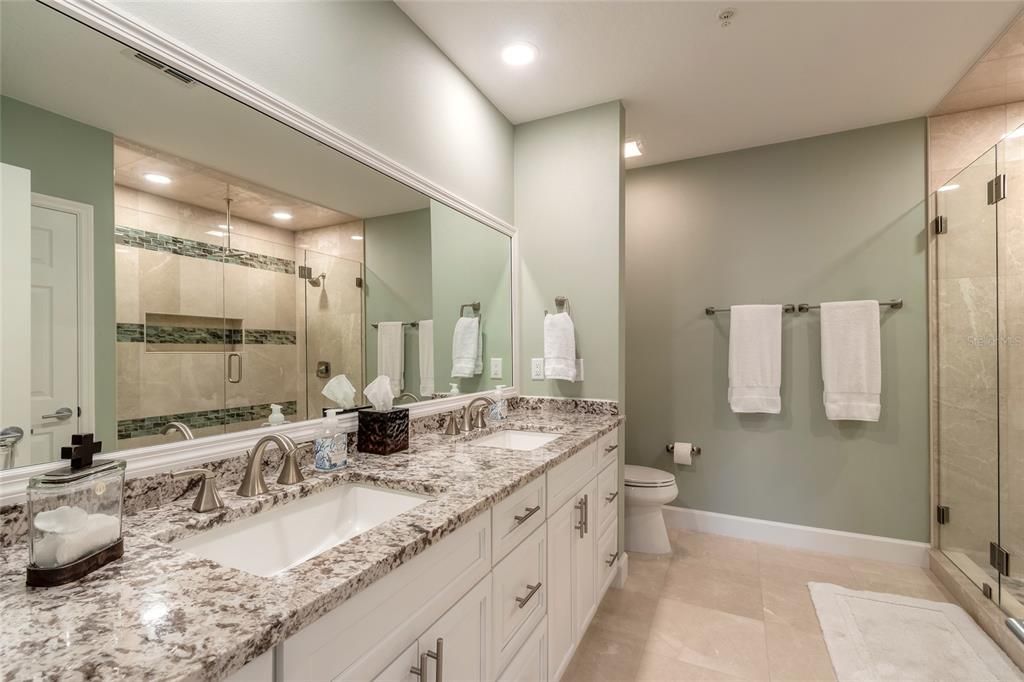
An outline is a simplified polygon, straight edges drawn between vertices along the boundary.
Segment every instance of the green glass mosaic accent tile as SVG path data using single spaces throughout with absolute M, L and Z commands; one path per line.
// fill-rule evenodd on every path
M 120 245 L 231 264 L 288 274 L 296 274 L 295 261 L 236 249 L 228 250 L 219 245 L 122 226 L 115 226 L 115 242 Z
M 287 330 L 259 329 L 245 329 L 244 334 L 245 344 L 296 345 L 296 332 Z
M 270 415 L 270 403 L 262 404 L 147 417 L 143 418 L 119 420 L 117 438 L 120 440 L 158 434 L 163 426 L 170 421 L 181 421 L 193 429 L 197 429 L 249 421 L 265 420 Z M 283 415 L 293 415 L 297 414 L 297 401 L 281 401 Z
M 117 323 L 116 328 L 116 342 L 125 342 L 140 343 L 145 341 L 145 327 L 143 324 L 129 323 Z
M 233 329 L 198 327 L 186 327 L 151 325 L 147 329 L 145 325 L 129 323 L 117 323 L 117 342 L 160 344 L 237 345 L 243 343 L 243 336 L 246 344 L 265 345 L 296 345 L 297 340 L 296 332 L 288 330 L 260 329 Z

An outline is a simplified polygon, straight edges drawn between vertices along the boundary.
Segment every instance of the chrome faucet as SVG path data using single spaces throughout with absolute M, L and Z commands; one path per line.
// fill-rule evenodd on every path
M 396 404 L 404 399 L 410 399 L 410 402 L 419 402 L 420 398 L 414 394 L 410 392 L 402 392 L 394 401 Z
M 304 480 L 298 466 L 296 455 L 298 448 L 291 438 L 282 434 L 269 434 L 259 439 L 249 454 L 249 458 L 243 480 L 237 492 L 238 496 L 251 497 L 267 493 L 268 487 L 262 473 L 262 456 L 264 451 L 269 444 L 274 443 L 284 455 L 284 460 L 277 480 L 277 484 L 288 485 L 298 483 Z
M 160 432 L 162 434 L 167 434 L 172 431 L 176 431 L 180 433 L 184 440 L 194 440 L 194 435 L 189 426 L 179 421 L 171 421 L 163 426 Z
M 476 429 L 485 429 L 487 425 L 483 415 L 483 411 L 486 407 L 495 405 L 495 401 L 487 396 L 478 396 L 468 403 L 464 409 L 462 417 L 463 421 L 462 430 L 467 432 Z M 474 406 L 481 402 L 486 403 L 477 410 L 475 417 L 473 413 Z

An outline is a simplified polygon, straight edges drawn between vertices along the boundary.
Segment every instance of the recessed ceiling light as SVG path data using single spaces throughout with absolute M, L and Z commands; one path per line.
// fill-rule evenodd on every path
M 289 213 L 285 211 L 277 211 L 272 214 L 273 218 L 280 220 L 291 220 L 293 216 Z
M 1004 135 L 1004 139 L 1011 139 L 1018 138 L 1024 136 L 1024 126 L 1016 129 Z
M 212 231 L 207 231 L 206 234 L 209 235 L 216 237 L 224 237 L 226 233 L 221 231 L 211 230 Z
M 536 58 L 538 51 L 536 47 L 529 43 L 523 42 L 516 42 L 508 45 L 503 48 L 501 53 L 503 61 L 510 66 L 523 66 L 532 63 Z
M 361 235 L 351 235 L 351 239 L 359 241 L 359 240 L 363 240 L 363 236 Z
M 945 192 L 954 190 L 958 189 L 961 185 L 954 183 L 944 185 L 937 190 L 939 192 Z
M 152 183 L 164 185 L 170 184 L 173 180 L 168 176 L 156 173 L 145 173 L 143 176 L 145 180 Z
M 629 140 L 624 145 L 623 157 L 627 159 L 639 157 L 643 155 L 643 146 L 640 140 Z
M 217 227 L 222 230 L 228 230 L 232 229 L 229 225 L 225 224 L 219 224 Z

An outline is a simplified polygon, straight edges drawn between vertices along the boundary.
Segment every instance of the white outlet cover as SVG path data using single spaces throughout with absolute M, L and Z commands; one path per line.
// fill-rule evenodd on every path
M 502 358 L 490 358 L 490 378 L 495 379 L 501 379 L 503 375 Z
M 544 362 L 543 358 L 532 358 L 531 363 L 531 378 L 534 380 L 544 380 Z

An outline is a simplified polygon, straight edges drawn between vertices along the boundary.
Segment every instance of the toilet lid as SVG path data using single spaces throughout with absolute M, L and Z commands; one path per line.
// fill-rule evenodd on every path
M 632 487 L 667 487 L 675 484 L 675 479 L 672 474 L 658 469 L 634 465 L 625 465 L 624 470 L 624 476 L 625 484 Z

